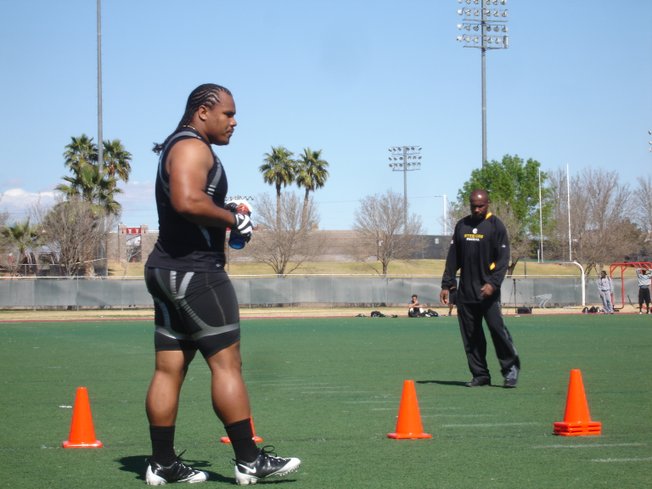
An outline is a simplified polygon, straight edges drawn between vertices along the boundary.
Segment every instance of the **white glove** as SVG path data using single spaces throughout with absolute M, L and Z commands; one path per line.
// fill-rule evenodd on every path
M 235 213 L 235 227 L 237 231 L 245 240 L 247 242 L 251 239 L 253 232 L 253 224 L 248 214 Z

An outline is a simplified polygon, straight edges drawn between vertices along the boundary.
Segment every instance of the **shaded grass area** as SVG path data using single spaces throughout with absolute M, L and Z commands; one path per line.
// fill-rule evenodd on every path
M 494 387 L 471 389 L 461 386 L 469 377 L 455 318 L 368 318 L 243 320 L 243 368 L 250 391 L 257 434 L 275 446 L 280 455 L 297 455 L 304 461 L 300 471 L 277 483 L 289 488 L 579 488 L 645 488 L 652 479 L 652 397 L 648 372 L 651 366 L 652 322 L 648 316 L 616 316 L 510 317 L 508 324 L 522 357 L 523 369 L 519 388 L 511 390 Z M 142 471 L 150 450 L 143 402 L 153 363 L 151 323 L 139 322 L 21 323 L 0 325 L 0 353 L 3 375 L 0 402 L 0 464 L 3 468 L 1 487 L 119 488 L 143 486 Z M 233 485 L 231 448 L 218 442 L 224 431 L 212 413 L 208 391 L 209 371 L 198 357 L 191 367 L 182 395 L 176 445 L 189 462 L 210 472 L 208 486 Z M 569 370 L 581 369 L 592 419 L 604 424 L 601 437 L 559 437 L 552 435 L 552 422 L 563 420 Z M 68 437 L 75 391 L 78 386 L 88 387 L 97 437 L 106 445 L 101 449 L 62 449 L 59 444 Z M 415 380 L 424 430 L 434 435 L 432 440 L 389 440 L 385 434 L 394 431 L 402 387 L 404 379 Z M 502 381 L 492 348 L 489 361 L 496 384 Z

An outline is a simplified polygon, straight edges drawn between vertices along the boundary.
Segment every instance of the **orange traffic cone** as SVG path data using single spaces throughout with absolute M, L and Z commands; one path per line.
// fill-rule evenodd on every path
M 421 420 L 414 382 L 413 380 L 405 380 L 397 419 L 396 432 L 387 434 L 388 438 L 399 439 L 427 439 L 432 438 L 432 434 L 424 433 Z
M 255 443 L 259 443 L 265 441 L 260 437 L 256 435 L 254 423 L 253 421 L 253 417 L 251 417 L 250 419 L 251 429 L 252 427 L 253 438 L 252 438 Z M 228 436 L 225 436 L 220 438 L 221 442 L 226 444 L 231 443 L 231 442 Z
M 78 387 L 76 393 L 70 430 L 68 440 L 62 442 L 63 448 L 101 448 L 104 444 L 95 438 L 95 434 L 88 394 L 86 387 Z
M 591 421 L 588 405 L 585 395 L 581 372 L 578 368 L 570 371 L 570 376 L 565 413 L 563 422 L 554 422 L 554 434 L 564 436 L 576 436 L 601 435 L 601 422 Z

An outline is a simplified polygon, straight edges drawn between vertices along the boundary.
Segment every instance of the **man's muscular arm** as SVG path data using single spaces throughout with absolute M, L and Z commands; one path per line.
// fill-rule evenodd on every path
M 219 226 L 223 225 L 232 226 L 237 223 L 233 213 L 217 206 L 205 191 L 208 174 L 213 164 L 213 155 L 209 148 L 203 142 L 193 138 L 180 141 L 171 148 L 166 160 L 166 170 L 169 176 L 170 198 L 172 205 L 176 211 L 191 222 L 204 226 Z

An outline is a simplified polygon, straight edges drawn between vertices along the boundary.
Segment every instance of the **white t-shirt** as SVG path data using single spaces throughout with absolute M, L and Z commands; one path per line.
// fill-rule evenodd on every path
M 636 269 L 636 273 L 639 287 L 641 287 L 650 286 L 652 279 L 650 275 L 651 270 L 641 269 Z

